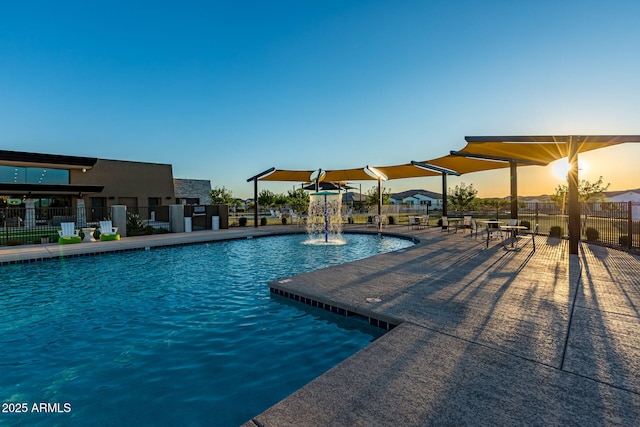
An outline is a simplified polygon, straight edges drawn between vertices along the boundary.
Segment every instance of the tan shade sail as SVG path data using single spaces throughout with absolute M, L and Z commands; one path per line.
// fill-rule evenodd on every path
M 505 168 L 509 167 L 509 163 L 478 159 L 469 158 L 458 156 L 449 155 L 422 162 L 425 163 L 430 164 L 455 171 L 460 174 L 464 174 L 481 171 Z
M 375 180 L 371 176 L 364 172 L 364 168 L 353 168 L 355 169 L 333 170 L 326 171 L 326 174 L 323 181 L 332 182 L 343 182 L 352 181 L 371 180 Z
M 640 135 L 608 135 L 570 136 L 558 136 L 466 136 L 467 145 L 457 153 L 475 155 L 484 158 L 473 158 L 456 155 L 448 155 L 420 162 L 451 170 L 459 174 L 506 168 L 510 167 L 508 160 L 515 160 L 519 165 L 536 164 L 543 165 L 568 156 L 570 137 L 577 143 L 578 154 L 584 152 L 628 142 L 640 142 Z M 435 176 L 441 176 L 440 172 L 419 168 L 410 163 L 392 166 L 373 166 L 387 176 L 389 180 Z M 361 168 L 324 171 L 326 175 L 321 179 L 325 182 L 342 182 L 376 180 Z M 272 173 L 258 179 L 262 181 L 276 181 L 311 182 L 311 176 L 316 170 L 295 171 L 291 170 L 277 170 Z
M 259 178 L 259 181 L 285 181 L 305 183 L 310 181 L 311 174 L 315 172 L 315 170 L 275 170 L 275 171 L 266 176 Z
M 482 137 L 465 137 L 467 145 L 459 152 L 463 153 L 536 162 L 546 164 L 569 156 L 569 142 L 570 136 L 484 136 Z M 573 140 L 577 145 L 577 151 L 580 153 L 628 142 L 635 142 L 640 141 L 640 136 L 629 135 L 625 136 L 604 136 L 591 135 L 589 136 L 573 136 Z

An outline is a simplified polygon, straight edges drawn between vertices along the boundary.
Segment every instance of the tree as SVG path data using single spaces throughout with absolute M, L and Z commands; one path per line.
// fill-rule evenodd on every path
M 275 198 L 275 194 L 267 189 L 264 189 L 259 193 L 258 198 L 258 205 L 261 206 L 266 207 L 270 207 L 274 204 Z
M 378 205 L 380 197 L 377 184 L 366 193 L 366 202 L 369 207 L 376 206 Z M 383 187 L 382 190 L 382 204 L 389 204 L 391 197 L 391 191 Z
M 510 201 L 505 199 L 484 199 L 482 202 L 482 208 L 487 211 L 495 209 L 496 213 L 496 220 L 499 216 L 500 209 L 503 209 L 510 204 Z
M 310 199 L 309 195 L 306 191 L 301 188 L 296 189 L 288 191 L 288 199 L 292 209 L 297 212 L 307 212 L 309 207 Z
M 478 191 L 474 188 L 473 184 L 466 186 L 464 182 L 459 185 L 456 185 L 453 191 L 449 189 L 448 199 L 448 203 L 452 205 L 453 209 L 457 211 L 463 211 L 468 210 L 469 206 L 473 203 Z
M 592 183 L 586 180 L 580 180 L 578 186 L 578 195 L 579 201 L 585 203 L 603 201 L 605 198 L 603 193 L 607 190 L 611 183 L 604 184 L 603 178 L 601 175 L 598 180 Z M 568 184 L 561 184 L 556 187 L 555 194 L 551 195 L 550 199 L 559 205 L 564 206 L 568 200 Z
M 214 187 L 211 191 L 209 195 L 211 204 L 226 204 L 230 206 L 233 206 L 235 202 L 231 191 L 226 189 L 223 185 L 223 187 Z
M 280 193 L 281 194 L 276 194 L 274 195 L 273 204 L 279 208 L 281 208 L 285 206 L 289 203 L 289 199 L 287 195 Z

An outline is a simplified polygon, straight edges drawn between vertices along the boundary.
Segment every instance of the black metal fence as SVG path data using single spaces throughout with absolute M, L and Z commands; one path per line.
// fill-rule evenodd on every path
M 6 208 L 0 208 L 0 245 L 40 244 L 44 242 L 56 242 L 59 236 L 58 232 L 63 222 L 74 222 L 77 229 L 82 230 L 82 234 L 92 233 L 101 220 L 110 219 L 110 208 L 87 208 L 53 207 L 28 209 L 23 207 Z M 127 208 L 127 235 L 149 234 L 169 231 L 169 215 L 168 206 Z
M 640 249 L 640 202 L 596 202 L 596 203 L 581 203 L 581 239 L 592 243 L 625 249 Z M 533 228 L 535 224 L 539 224 L 539 234 L 550 235 L 564 238 L 568 236 L 568 212 L 566 206 L 554 203 L 520 203 L 518 210 L 518 221 Z M 475 212 L 465 212 L 466 216 L 470 214 L 477 218 L 488 218 L 506 220 L 512 216 L 509 209 L 495 207 Z M 450 216 L 463 216 L 462 212 L 450 212 Z
M 57 241 L 61 222 L 72 222 L 86 233 L 97 225 L 100 220 L 110 219 L 110 209 L 58 207 L 27 209 L 23 207 L 15 208 L 0 208 L 0 245 L 38 244 L 44 240 Z M 627 249 L 640 249 L 640 202 L 602 202 L 581 205 L 581 239 L 594 243 Z M 531 228 L 538 224 L 540 234 L 568 237 L 568 214 L 564 206 L 553 203 L 520 203 L 518 210 L 519 223 L 528 222 Z M 127 208 L 127 235 L 149 234 L 169 231 L 169 206 L 164 206 Z M 512 215 L 508 209 L 500 208 L 489 208 L 476 212 L 450 212 L 449 216 L 473 215 L 476 219 L 485 218 L 507 219 Z

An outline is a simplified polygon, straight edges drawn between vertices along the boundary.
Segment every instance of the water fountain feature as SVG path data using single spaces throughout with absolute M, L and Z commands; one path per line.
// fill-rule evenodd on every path
M 310 193 L 310 202 L 308 211 L 307 232 L 309 236 L 308 243 L 315 244 L 344 244 L 345 242 L 341 235 L 342 231 L 341 198 L 341 194 L 327 191 Z

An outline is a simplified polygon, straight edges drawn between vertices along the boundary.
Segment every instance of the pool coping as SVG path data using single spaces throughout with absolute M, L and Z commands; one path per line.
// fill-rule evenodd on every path
M 317 271 L 277 280 L 271 283 L 277 290 L 319 303 L 388 321 L 398 325 L 374 342 L 260 414 L 247 421 L 246 426 L 316 425 L 535 424 L 633 425 L 640 417 L 640 338 L 633 331 L 640 329 L 640 295 L 640 257 L 615 250 L 582 244 L 579 255 L 567 255 L 566 242 L 544 239 L 534 254 L 527 246 L 518 252 L 504 251 L 499 242 L 486 249 L 467 234 L 441 233 L 436 227 L 421 231 L 408 230 L 405 225 L 384 229 L 381 234 L 410 236 L 420 241 L 409 249 L 323 269 L 332 280 L 321 279 Z M 267 227 L 133 237 L 116 242 L 95 242 L 72 245 L 40 245 L 0 248 L 0 264 L 24 263 L 59 258 L 285 234 L 299 234 L 305 231 L 289 226 Z M 345 231 L 376 235 L 378 231 L 354 225 Z M 380 296 L 380 302 L 365 302 L 366 296 Z

